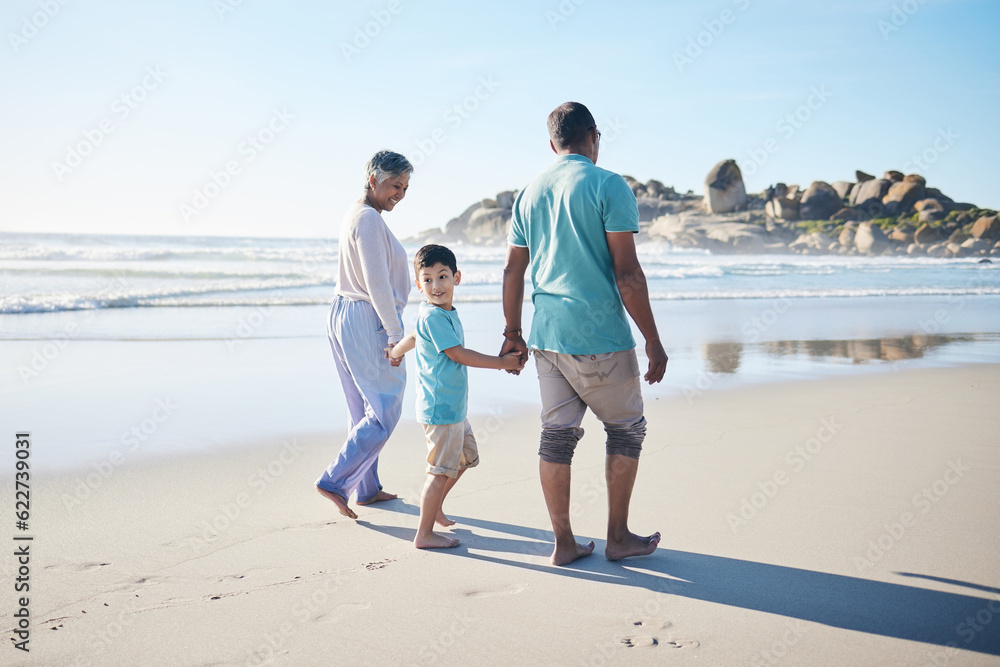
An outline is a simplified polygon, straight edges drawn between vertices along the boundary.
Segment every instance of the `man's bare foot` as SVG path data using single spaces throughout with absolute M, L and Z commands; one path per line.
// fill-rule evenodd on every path
M 356 519 L 358 518 L 354 511 L 350 509 L 345 498 L 342 496 L 317 486 L 318 492 L 325 497 L 333 502 L 337 507 L 341 514 L 352 519 Z
M 643 538 L 630 532 L 623 542 L 613 542 L 609 539 L 606 546 L 605 555 L 608 560 L 615 561 L 634 556 L 648 555 L 655 551 L 662 536 L 657 532 L 649 536 Z
M 551 562 L 555 565 L 560 566 L 565 565 L 587 556 L 591 555 L 595 548 L 595 543 L 591 540 L 586 546 L 576 542 L 572 548 L 563 550 L 557 545 L 551 557 Z
M 447 517 L 443 512 L 444 511 L 439 511 L 435 520 L 440 525 L 444 527 L 449 527 L 456 524 L 456 522 Z
M 458 539 L 444 536 L 432 532 L 429 536 L 424 537 L 417 535 L 414 540 L 414 546 L 419 549 L 449 548 L 453 548 L 458 546 L 460 542 Z
M 373 497 L 369 500 L 363 502 L 361 501 L 357 501 L 357 505 L 366 506 L 375 503 L 390 500 L 396 499 L 398 495 L 388 493 L 381 490 Z

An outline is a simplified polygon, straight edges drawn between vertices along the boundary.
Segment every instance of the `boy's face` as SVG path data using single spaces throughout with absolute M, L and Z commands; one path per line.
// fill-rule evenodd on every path
M 416 284 L 418 288 L 425 296 L 427 301 L 431 304 L 448 310 L 452 310 L 452 304 L 454 287 L 460 283 L 461 271 L 452 272 L 446 264 L 437 263 L 429 267 L 421 267 L 417 274 Z

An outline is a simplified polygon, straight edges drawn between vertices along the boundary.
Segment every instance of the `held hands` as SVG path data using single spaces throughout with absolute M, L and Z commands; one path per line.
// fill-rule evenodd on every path
M 648 361 L 648 371 L 643 377 L 650 385 L 661 381 L 664 375 L 668 361 L 668 357 L 659 339 L 654 339 L 646 342 L 645 350 Z
M 397 343 L 389 343 L 384 350 L 386 359 L 389 359 L 390 363 L 393 367 L 398 367 L 402 362 L 402 358 L 405 353 L 415 348 L 415 332 L 412 331 L 405 336 Z
M 518 353 L 519 366 L 513 367 L 503 366 L 504 370 L 509 373 L 515 375 L 519 375 L 520 371 L 524 368 L 528 358 L 528 349 L 526 344 L 521 336 L 511 339 L 506 337 L 501 348 L 499 356 L 505 358 L 513 352 Z
M 512 351 L 500 356 L 501 365 L 501 369 L 505 370 L 510 373 L 517 374 L 523 369 L 525 363 L 520 352 Z
M 397 356 L 393 354 L 396 344 L 389 344 L 384 350 L 385 354 L 385 358 L 389 360 L 391 366 L 396 367 L 400 366 L 404 352 L 399 352 Z

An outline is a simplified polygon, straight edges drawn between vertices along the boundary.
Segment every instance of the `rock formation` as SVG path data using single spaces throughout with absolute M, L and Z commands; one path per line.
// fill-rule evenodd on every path
M 733 159 L 717 163 L 705 178 L 706 194 L 702 198 L 689 191 L 683 195 L 654 178 L 644 183 L 629 176 L 623 176 L 635 196 L 641 224 L 637 242 L 668 242 L 678 248 L 698 248 L 715 253 L 886 254 L 939 257 L 1000 256 L 1000 219 L 995 212 L 952 200 L 936 188 L 928 187 L 924 176 L 888 170 L 881 179 L 857 170 L 856 181 L 814 181 L 804 190 L 794 184 L 779 183 L 758 194 L 747 195 L 739 167 Z M 506 191 L 475 203 L 441 229 L 427 230 L 407 241 L 418 243 L 504 245 L 517 191 Z
M 717 163 L 708 174 L 705 180 L 705 209 L 711 213 L 729 213 L 745 209 L 747 202 L 747 196 L 741 172 L 735 161 L 731 158 Z

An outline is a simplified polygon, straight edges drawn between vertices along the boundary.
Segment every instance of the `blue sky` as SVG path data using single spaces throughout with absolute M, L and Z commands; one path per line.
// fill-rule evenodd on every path
M 954 199 L 998 208 L 1000 59 L 995 36 L 1000 24 L 1000 4 L 992 0 L 921 0 L 814 2 L 727 0 L 707 2 L 600 2 L 596 0 L 478 3 L 186 0 L 158 3 L 7 0 L 0 11 L 0 84 L 5 93 L 0 109 L 0 231 L 67 231 L 147 234 L 333 236 L 346 205 L 361 195 L 364 162 L 379 148 L 398 150 L 418 163 L 407 199 L 386 218 L 401 237 L 444 224 L 477 200 L 523 186 L 551 160 L 544 123 L 549 110 L 569 99 L 589 105 L 603 133 L 601 167 L 701 193 L 704 176 L 720 159 L 736 158 L 752 192 L 779 181 L 806 185 L 813 180 L 852 180 L 855 168 L 878 174 L 888 169 L 915 171 Z

